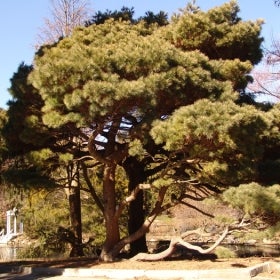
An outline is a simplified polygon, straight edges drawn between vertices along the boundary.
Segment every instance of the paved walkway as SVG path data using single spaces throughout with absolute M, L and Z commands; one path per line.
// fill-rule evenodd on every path
M 217 280 L 238 280 L 247 280 L 245 279 L 261 280 L 280 279 L 280 264 L 275 262 L 267 262 L 262 264 L 247 268 L 224 269 L 218 270 L 149 270 L 115 269 L 101 269 L 79 268 L 62 268 L 34 267 L 25 267 L 20 271 L 16 269 L 12 272 L 8 272 L 0 274 L 0 280 L 78 280 L 76 279 L 85 280 L 124 280 L 128 279 L 141 280 L 168 280 L 210 280 L 208 279 Z M 269 272 L 272 271 L 278 273 L 272 273 L 271 276 L 257 276 L 262 272 Z

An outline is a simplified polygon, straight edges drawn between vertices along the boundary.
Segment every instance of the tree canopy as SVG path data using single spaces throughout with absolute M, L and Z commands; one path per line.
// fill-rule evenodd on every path
M 52 126 L 57 126 L 69 122 L 75 122 L 81 125 L 90 125 L 95 118 L 110 116 L 112 111 L 117 112 L 120 105 L 124 114 L 134 111 L 135 104 L 146 113 L 149 109 L 162 115 L 173 111 L 175 107 L 192 103 L 199 98 L 216 98 L 227 91 L 229 82 L 233 85 L 233 89 L 243 89 L 246 85 L 246 77 L 252 69 L 252 63 L 260 62 L 261 56 L 260 44 L 262 40 L 259 36 L 261 28 L 261 22 L 242 22 L 237 15 L 238 10 L 236 2 L 230 2 L 218 8 L 205 12 L 200 11 L 193 13 L 186 11 L 167 26 L 161 28 L 151 27 L 147 29 L 143 22 L 133 26 L 128 22 L 121 22 L 110 20 L 102 25 L 94 25 L 76 30 L 71 37 L 65 39 L 58 43 L 57 47 L 45 48 L 42 55 L 35 62 L 36 68 L 32 75 L 32 80 L 35 87 L 39 89 L 44 101 L 45 122 Z M 48 120 L 48 111 L 51 116 Z M 197 29 L 198 24 L 202 30 Z M 166 103 L 163 107 L 162 101 Z

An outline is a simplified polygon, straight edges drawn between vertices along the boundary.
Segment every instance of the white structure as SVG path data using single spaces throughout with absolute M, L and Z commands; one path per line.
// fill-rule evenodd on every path
M 14 210 L 8 210 L 6 213 L 6 234 L 4 234 L 4 230 L 3 229 L 0 233 L 0 243 L 4 244 L 8 243 L 11 239 L 18 235 L 17 228 L 17 216 L 18 210 L 15 208 L 12 209 Z M 21 222 L 20 227 L 20 233 L 24 232 L 23 231 L 23 226 Z
M 16 212 L 18 211 L 14 208 L 13 210 L 8 210 L 6 213 L 6 218 L 7 216 L 6 223 L 6 234 L 16 234 L 17 232 L 17 217 Z M 11 218 L 13 218 L 13 230 L 11 230 L 12 220 Z

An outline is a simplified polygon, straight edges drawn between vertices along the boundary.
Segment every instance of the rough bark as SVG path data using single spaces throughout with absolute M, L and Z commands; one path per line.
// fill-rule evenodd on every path
M 80 192 L 79 187 L 74 187 L 70 189 L 69 201 L 70 209 L 71 227 L 73 231 L 75 238 L 76 243 L 70 244 L 72 245 L 72 249 L 70 253 L 70 257 L 84 256 L 82 240 L 82 230 L 81 213 L 81 209 Z
M 129 217 L 128 222 L 128 232 L 130 236 L 137 231 L 143 224 L 145 219 L 144 204 L 144 197 L 143 190 L 139 190 L 135 198 L 129 204 L 128 213 Z M 130 157 L 124 162 L 123 166 L 129 179 L 128 189 L 130 194 L 136 189 L 138 185 L 144 182 L 146 178 L 145 174 L 144 169 L 141 163 L 135 159 Z M 140 252 L 147 252 L 146 236 L 144 233 L 140 238 L 130 243 L 130 254 L 134 255 Z
M 81 210 L 81 204 L 80 195 L 79 180 L 78 171 L 77 169 L 75 175 L 71 174 L 69 174 L 73 172 L 68 172 L 69 180 L 70 180 L 69 185 L 69 208 L 70 216 L 71 228 L 73 232 L 75 239 L 74 237 L 75 242 L 71 243 L 72 248 L 70 253 L 70 257 L 84 256 L 82 240 L 82 231 Z
M 119 224 L 120 211 L 117 209 L 115 183 L 115 178 L 116 166 L 126 158 L 128 154 L 128 144 L 120 144 L 115 140 L 121 125 L 121 117 L 117 117 L 111 122 L 105 123 L 96 127 L 88 139 L 88 149 L 91 156 L 104 165 L 103 184 L 103 199 L 104 209 L 103 213 L 104 217 L 106 235 L 100 258 L 101 260 L 109 262 L 114 260 L 115 256 L 112 251 L 116 244 L 120 241 Z M 108 140 L 106 141 L 99 141 L 100 135 Z
M 104 206 L 104 213 L 105 227 L 106 235 L 105 240 L 100 257 L 101 260 L 109 262 L 109 261 L 113 261 L 115 256 L 112 255 L 112 250 L 115 245 L 119 242 L 120 238 L 118 219 L 118 217 L 116 214 L 116 204 L 115 181 L 115 174 L 116 164 L 111 164 L 109 165 L 105 165 L 104 170 L 103 194 Z
M 132 234 L 128 236 L 121 239 L 120 242 L 116 243 L 114 247 L 111 252 L 112 256 L 117 256 L 117 255 L 120 251 L 126 244 L 130 244 L 136 240 L 137 240 L 147 233 L 151 225 L 158 215 L 164 210 L 166 210 L 166 207 L 162 205 L 163 203 L 164 197 L 167 190 L 167 187 L 162 187 L 159 192 L 158 198 L 153 210 L 145 220 L 141 227 L 135 232 Z M 140 190 L 149 189 L 151 186 L 148 184 L 139 184 L 131 193 L 120 206 L 119 211 L 117 212 L 121 212 L 121 209 L 126 205 L 130 203 L 136 198 L 138 193 Z

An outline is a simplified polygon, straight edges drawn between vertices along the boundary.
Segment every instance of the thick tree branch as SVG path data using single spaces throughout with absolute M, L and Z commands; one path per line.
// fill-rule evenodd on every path
M 115 214 L 115 215 L 118 219 L 122 213 L 123 209 L 124 211 L 125 206 L 129 205 L 130 203 L 136 199 L 137 195 L 140 190 L 152 188 L 150 184 L 138 184 L 135 189 L 133 189 L 129 196 L 126 197 L 119 206 Z
M 188 249 L 197 251 L 201 254 L 207 254 L 213 252 L 218 245 L 223 241 L 228 234 L 236 230 L 238 230 L 243 229 L 249 225 L 250 224 L 246 223 L 242 220 L 238 225 L 234 225 L 226 226 L 224 231 L 223 232 L 213 245 L 208 248 L 204 249 L 200 246 L 194 245 L 184 240 L 187 236 L 194 234 L 211 236 L 213 234 L 203 232 L 199 229 L 195 230 L 187 231 L 183 233 L 178 237 L 173 237 L 170 241 L 169 247 L 165 250 L 159 253 L 154 254 L 142 253 L 141 253 L 137 255 L 132 258 L 133 260 L 144 261 L 157 261 L 163 259 L 172 255 L 172 254 L 175 250 L 177 245 L 180 245 Z

